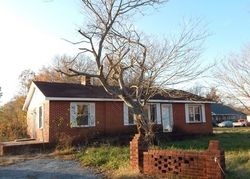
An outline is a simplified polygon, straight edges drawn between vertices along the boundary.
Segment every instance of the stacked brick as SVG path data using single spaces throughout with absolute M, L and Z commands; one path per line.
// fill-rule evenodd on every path
M 152 175 L 158 175 L 166 177 L 184 178 L 201 179 L 223 179 L 224 177 L 223 171 L 225 170 L 225 162 L 224 151 L 220 150 L 218 141 L 210 141 L 208 150 L 201 152 L 195 152 L 180 150 L 150 150 L 143 152 L 143 156 L 139 155 L 143 150 L 138 149 L 141 146 L 135 143 L 141 143 L 142 138 L 135 136 L 131 143 L 130 149 L 131 153 L 131 165 L 133 169 L 138 169 L 145 174 Z
M 130 165 L 132 168 L 133 169 L 138 171 L 143 172 L 143 152 L 148 151 L 148 147 L 146 143 L 143 140 L 142 136 L 138 134 L 135 134 L 135 135 L 131 142 L 130 143 Z

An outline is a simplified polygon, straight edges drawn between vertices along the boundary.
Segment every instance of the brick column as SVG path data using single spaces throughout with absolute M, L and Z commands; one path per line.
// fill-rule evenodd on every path
M 224 179 L 225 177 L 223 172 L 225 172 L 225 158 L 224 151 L 219 148 L 219 141 L 215 140 L 211 140 L 209 143 L 209 146 L 207 152 L 206 160 L 207 176 L 208 178 L 219 179 Z
M 130 143 L 130 164 L 131 168 L 140 172 L 143 172 L 143 152 L 147 151 L 148 150 L 148 146 L 144 141 L 142 136 L 138 134 L 136 134 Z

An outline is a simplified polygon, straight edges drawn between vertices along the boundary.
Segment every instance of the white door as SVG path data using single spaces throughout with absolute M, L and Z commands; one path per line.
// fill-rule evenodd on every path
M 172 109 L 172 105 L 170 104 L 161 104 L 162 116 L 162 122 L 163 128 L 163 132 L 172 132 L 173 126 L 173 120 Z

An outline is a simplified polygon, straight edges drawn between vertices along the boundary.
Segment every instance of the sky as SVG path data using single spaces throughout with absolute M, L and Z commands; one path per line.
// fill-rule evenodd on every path
M 0 0 L 0 86 L 4 95 L 0 99 L 0 105 L 8 102 L 18 92 L 19 86 L 19 82 L 18 77 L 24 69 L 30 69 L 36 72 L 43 66 L 49 66 L 55 56 L 64 54 L 73 55 L 78 52 L 77 47 L 62 39 L 74 41 L 78 39 L 77 29 L 84 25 L 83 11 L 80 0 L 72 0 L 68 1 L 56 0 Z M 250 0 L 211 0 L 207 1 L 195 0 L 171 0 L 158 9 L 143 12 L 138 18 L 134 18 L 134 22 L 137 28 L 147 34 L 160 38 L 166 37 L 178 31 L 182 22 L 186 20 L 200 18 L 205 25 L 210 35 L 206 40 L 204 45 L 205 50 L 201 58 L 206 63 L 222 58 L 227 55 L 239 52 L 241 48 L 250 43 Z

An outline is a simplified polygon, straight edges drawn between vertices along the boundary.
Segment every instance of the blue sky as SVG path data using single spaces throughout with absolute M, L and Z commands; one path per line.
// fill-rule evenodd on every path
M 54 0 L 0 0 L 0 21 L 1 25 L 0 32 L 0 86 L 2 87 L 3 95 L 1 99 L 2 103 L 6 102 L 11 99 L 18 90 L 18 76 L 24 70 L 29 68 L 36 71 L 44 65 L 48 65 L 56 55 L 69 54 L 75 54 L 77 51 L 75 47 L 60 39 L 64 38 L 75 41 L 78 37 L 76 30 L 84 24 L 84 20 L 82 15 L 81 2 L 77 0 L 64 1 Z M 242 47 L 250 42 L 250 0 L 210 0 L 206 1 L 196 0 L 171 0 L 158 9 L 144 12 L 146 15 L 134 19 L 136 27 L 147 34 L 155 35 L 159 38 L 165 37 L 178 31 L 183 20 L 193 18 L 201 18 L 206 26 L 208 31 L 211 35 L 206 39 L 205 50 L 202 59 L 206 62 L 221 58 L 233 52 L 239 52 Z

